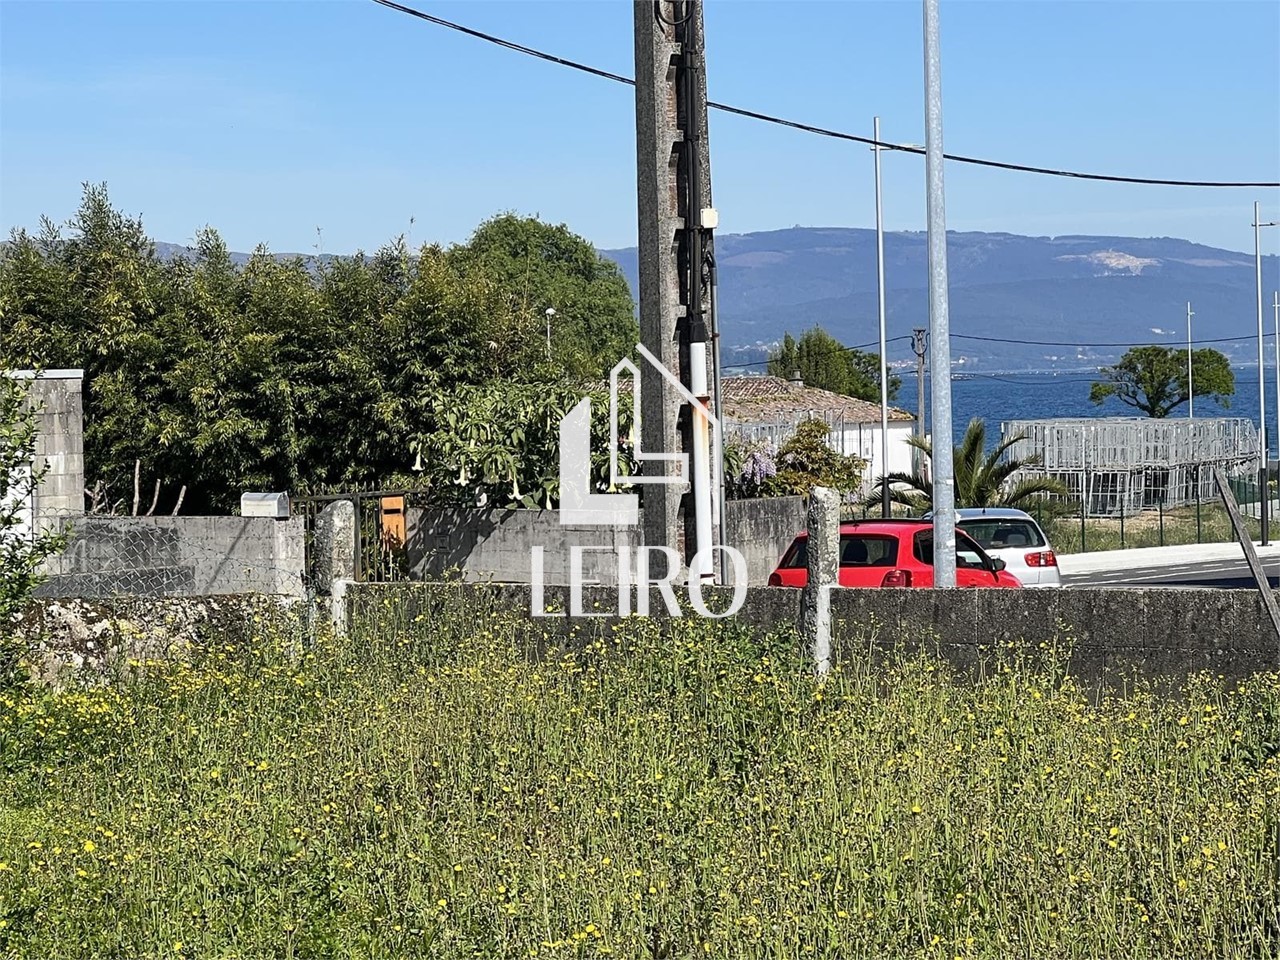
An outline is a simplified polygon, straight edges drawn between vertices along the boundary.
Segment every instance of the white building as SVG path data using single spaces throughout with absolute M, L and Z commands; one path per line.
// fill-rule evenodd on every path
M 820 419 L 830 427 L 829 444 L 839 453 L 855 456 L 867 462 L 863 475 L 862 496 L 869 492 L 876 478 L 886 472 L 911 473 L 913 448 L 907 442 L 915 427 L 915 418 L 908 412 L 890 407 L 889 412 L 889 443 L 887 472 L 882 458 L 880 405 L 774 376 L 729 376 L 722 379 L 724 430 L 725 437 L 737 435 L 753 439 L 767 439 L 776 446 L 781 445 L 795 430 L 798 424 L 809 419 Z

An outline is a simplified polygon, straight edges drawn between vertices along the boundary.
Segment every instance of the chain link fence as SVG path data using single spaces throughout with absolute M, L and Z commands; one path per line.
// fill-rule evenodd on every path
M 34 528 L 59 530 L 67 534 L 66 548 L 46 561 L 43 571 L 46 578 L 36 591 L 37 596 L 51 598 L 157 597 L 256 594 L 303 598 L 314 595 L 314 584 L 305 572 L 304 520 L 296 517 L 281 520 L 227 516 L 129 516 L 59 513 L 36 509 Z

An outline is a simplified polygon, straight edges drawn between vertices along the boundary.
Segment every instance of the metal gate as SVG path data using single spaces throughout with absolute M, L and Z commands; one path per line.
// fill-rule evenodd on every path
M 337 501 L 351 501 L 355 510 L 355 578 L 359 581 L 387 582 L 409 580 L 406 518 L 408 495 L 404 490 L 370 490 L 345 492 L 292 498 L 292 504 L 305 523 L 305 561 L 307 577 L 316 576 L 316 556 L 314 548 L 316 518 L 325 507 Z

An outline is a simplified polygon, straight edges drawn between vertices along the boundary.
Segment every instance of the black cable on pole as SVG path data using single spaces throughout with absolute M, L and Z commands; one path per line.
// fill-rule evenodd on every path
M 1197 187 L 1280 188 L 1280 181 L 1212 181 L 1133 177 L 1089 173 L 991 160 L 944 152 L 944 159 L 954 162 L 998 169 L 1083 180 L 1150 185 Z M 372 0 L 372 2 L 433 24 L 447 28 L 519 53 L 615 82 L 634 86 L 633 79 L 579 62 L 551 54 L 458 24 L 390 0 Z M 885 142 L 709 100 L 708 107 L 723 112 L 826 137 L 907 153 L 924 155 L 923 147 Z

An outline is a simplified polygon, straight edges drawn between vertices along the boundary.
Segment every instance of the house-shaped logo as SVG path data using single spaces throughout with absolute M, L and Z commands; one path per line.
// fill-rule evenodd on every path
M 645 484 L 687 484 L 692 482 L 688 453 L 642 450 L 639 443 L 641 406 L 640 369 L 628 358 L 623 358 L 612 369 L 610 375 L 610 431 L 609 470 L 610 486 Z M 601 493 L 592 491 L 591 446 L 591 398 L 585 397 L 560 420 L 560 524 L 565 525 L 598 525 L 631 526 L 639 523 L 639 495 L 635 493 Z M 635 475 L 624 473 L 620 467 L 619 446 L 619 399 L 620 379 L 625 373 L 630 375 L 633 406 L 633 446 L 636 463 L 673 463 L 679 465 L 677 471 Z M 709 429 L 712 488 L 716 490 L 722 427 L 703 399 L 694 395 L 642 344 L 636 344 L 641 357 L 670 383 Z

